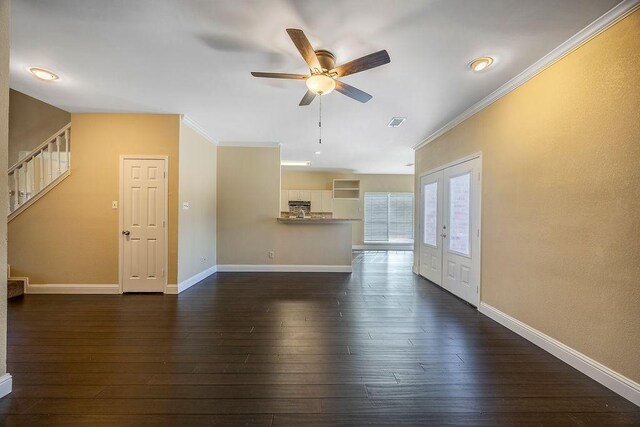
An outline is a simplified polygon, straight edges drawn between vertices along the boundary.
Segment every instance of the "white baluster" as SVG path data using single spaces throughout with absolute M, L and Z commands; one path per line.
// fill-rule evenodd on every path
M 59 137 L 56 137 L 56 143 L 57 163 L 57 171 L 56 178 L 60 176 L 61 172 L 61 164 L 60 160 L 61 153 L 60 155 L 61 136 L 57 136 Z
M 40 181 L 39 190 L 42 190 L 44 187 L 45 178 L 44 177 L 44 150 L 45 149 L 41 150 L 39 154 L 40 158 L 39 160 L 40 172 Z
M 65 132 L 64 136 L 65 150 L 65 157 L 66 163 L 65 170 L 69 170 L 70 168 L 70 153 L 69 149 L 70 141 L 70 134 L 69 129 L 66 129 Z
M 47 146 L 48 153 L 49 157 L 49 162 L 48 180 L 47 185 L 51 183 L 53 180 L 53 153 L 51 147 L 52 147 L 52 143 L 50 142 Z

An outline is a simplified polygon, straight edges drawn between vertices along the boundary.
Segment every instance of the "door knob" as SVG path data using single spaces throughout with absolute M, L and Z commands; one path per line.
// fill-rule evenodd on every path
M 130 235 L 130 231 L 126 230 L 121 232 L 123 233 L 122 234 L 126 236 L 129 236 Z

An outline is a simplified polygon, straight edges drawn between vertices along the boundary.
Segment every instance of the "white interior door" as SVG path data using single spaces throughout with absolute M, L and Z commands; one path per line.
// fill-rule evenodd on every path
M 422 223 L 420 240 L 420 275 L 437 284 L 442 286 L 442 243 L 443 237 L 442 228 L 443 228 L 442 219 L 443 171 L 440 171 L 421 177 L 420 183 L 421 205 L 421 215 Z
M 480 200 L 481 158 L 476 158 L 446 168 L 422 177 L 420 181 L 422 210 L 421 215 L 422 226 L 420 239 L 420 275 L 441 286 L 450 292 L 473 305 L 478 306 L 479 302 L 480 270 Z
M 166 208 L 166 159 L 159 159 L 123 158 L 121 182 L 122 190 L 120 204 L 122 215 L 122 229 L 121 233 L 122 251 L 121 279 L 123 292 L 164 292 L 166 270 L 165 272 Z
M 478 307 L 479 301 L 480 267 L 480 246 L 479 242 L 480 234 L 480 159 L 477 158 L 451 167 L 444 170 L 444 180 L 443 229 L 445 237 L 443 241 L 443 287 L 455 295 Z

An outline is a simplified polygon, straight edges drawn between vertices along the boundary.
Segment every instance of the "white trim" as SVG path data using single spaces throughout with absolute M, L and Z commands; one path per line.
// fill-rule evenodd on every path
M 187 115 L 182 115 L 182 123 L 186 125 L 193 130 L 212 144 L 217 145 L 217 143 L 200 125 Z
M 0 377 L 0 398 L 4 397 L 12 392 L 12 376 L 8 373 L 6 373 Z
M 25 294 L 120 294 L 120 284 L 33 284 L 27 283 L 25 290 Z
M 499 323 L 543 349 L 613 391 L 640 407 L 640 384 L 616 372 L 572 348 L 483 302 L 479 306 L 479 311 Z
M 409 244 L 397 243 L 366 243 L 362 245 L 353 245 L 351 250 L 385 250 L 408 251 L 413 251 L 414 247 L 413 243 Z
M 121 155 L 119 165 L 119 196 L 118 213 L 119 221 L 117 230 L 119 242 L 118 249 L 119 247 L 119 265 L 118 267 L 119 293 L 123 293 L 123 271 L 124 261 L 124 242 L 122 234 L 124 219 L 123 203 L 124 199 L 124 161 L 129 159 L 156 160 L 163 160 L 165 165 L 165 170 L 166 176 L 164 181 L 165 189 L 165 206 L 164 219 L 165 223 L 164 232 L 164 284 L 163 288 L 166 293 L 169 272 L 168 267 L 168 244 L 169 236 L 168 232 L 169 228 L 169 190 L 168 184 L 170 176 L 169 167 L 169 157 L 165 155 Z
M 352 265 L 249 265 L 242 264 L 240 265 L 218 265 L 218 272 L 333 272 L 352 273 Z
M 620 20 L 640 7 L 640 0 L 624 0 L 550 52 L 477 103 L 473 105 L 442 127 L 431 134 L 421 142 L 413 146 L 413 150 L 417 150 L 433 141 L 467 119 L 490 105 L 528 81 L 553 64 L 592 39 Z
M 217 267 L 215 265 L 183 281 L 176 285 L 172 284 L 167 285 L 165 290 L 165 294 L 178 294 L 182 292 L 206 278 L 217 272 Z
M 437 172 L 442 171 L 446 169 L 466 162 L 478 158 L 482 159 L 482 152 L 478 152 L 439 166 L 418 175 L 417 186 L 420 187 L 420 179 L 424 176 Z

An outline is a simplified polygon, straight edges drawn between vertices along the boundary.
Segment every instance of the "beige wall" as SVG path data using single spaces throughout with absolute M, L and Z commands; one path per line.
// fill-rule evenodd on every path
M 0 165 L 4 170 L 8 169 L 7 157 L 8 149 L 8 120 L 9 98 L 9 45 L 10 23 L 10 0 L 2 0 L 0 4 Z M 0 221 L 0 277 L 3 277 L 0 289 L 0 375 L 6 374 L 7 322 L 7 291 L 6 280 L 7 274 L 6 270 L 7 246 L 6 240 L 7 230 L 6 221 Z M 5 197 L 0 198 L 0 211 L 7 212 L 8 199 L 5 192 Z M 2 188 L 8 188 L 7 175 L 2 174 L 0 181 Z
M 216 234 L 217 146 L 186 125 L 182 122 L 180 126 L 179 169 L 179 196 L 178 275 L 178 283 L 183 281 L 216 265 Z M 186 211 L 182 206 L 184 202 L 188 202 L 190 206 Z
M 517 89 L 416 152 L 416 174 L 479 151 L 483 154 L 482 226 L 482 301 L 504 312 L 640 383 L 638 352 L 640 345 L 640 132 L 640 12 L 635 12 Z
M 282 174 L 282 189 L 299 189 L 332 190 L 333 179 L 360 179 L 361 195 L 360 200 L 340 200 L 334 199 L 334 218 L 356 218 L 361 220 L 353 222 L 352 245 L 357 246 L 364 245 L 364 229 L 363 225 L 364 211 L 364 192 L 414 192 L 414 175 L 370 174 L 344 174 L 317 172 L 302 172 L 283 169 Z
M 261 265 L 268 264 L 291 265 L 351 265 L 351 224 L 317 225 L 290 225 L 277 223 L 276 218 L 279 214 L 280 176 L 280 150 L 275 148 L 218 147 L 217 257 L 218 265 L 235 264 Z M 275 251 L 275 259 L 268 259 L 269 250 Z
M 72 114 L 72 173 L 68 178 L 9 223 L 9 260 L 14 276 L 28 276 L 33 284 L 118 284 L 119 211 L 111 208 L 111 202 L 119 199 L 119 173 L 120 155 L 127 154 L 165 155 L 169 157 L 169 220 L 169 241 L 168 284 L 177 284 L 178 208 L 178 161 L 179 115 L 115 114 Z
M 12 166 L 19 160 L 19 151 L 31 151 L 56 132 L 72 121 L 70 113 L 17 91 L 10 89 L 9 134 L 9 162 Z

